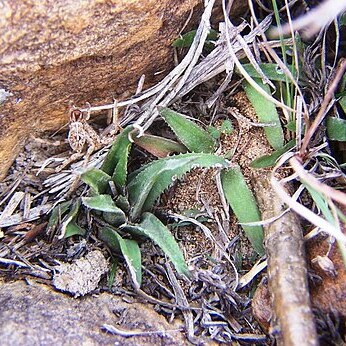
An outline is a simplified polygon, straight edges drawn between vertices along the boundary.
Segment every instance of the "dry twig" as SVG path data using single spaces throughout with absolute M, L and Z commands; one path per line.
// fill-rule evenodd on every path
M 265 231 L 265 246 L 267 254 L 269 285 L 272 297 L 274 315 L 274 323 L 273 328 L 278 327 L 279 336 L 278 341 L 284 345 L 301 345 L 304 339 L 304 345 L 318 345 L 317 337 L 313 315 L 311 310 L 307 279 L 307 270 L 304 252 L 303 234 L 297 217 L 291 212 L 284 214 L 281 218 L 264 227 Z M 269 174 L 256 181 L 256 196 L 262 211 L 263 218 L 270 218 L 281 213 L 285 208 L 284 204 L 279 198 L 273 189 L 270 182 L 270 176 Z

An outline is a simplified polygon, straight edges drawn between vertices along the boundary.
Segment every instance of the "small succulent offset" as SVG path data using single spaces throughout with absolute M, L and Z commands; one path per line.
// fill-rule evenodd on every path
M 153 206 L 163 192 L 193 168 L 198 167 L 209 168 L 213 167 L 228 168 L 229 163 L 225 158 L 215 155 L 216 141 L 209 133 L 182 115 L 164 107 L 160 111 L 162 117 L 172 129 L 181 143 L 176 142 L 159 137 L 144 135 L 142 139 L 136 139 L 133 135 L 136 130 L 133 126 L 127 126 L 117 137 L 106 157 L 101 169 L 94 168 L 82 174 L 81 178 L 90 188 L 89 196 L 79 198 L 76 203 L 66 202 L 60 205 L 52 212 L 49 228 L 57 224 L 57 213 L 66 214 L 60 227 L 61 231 L 61 238 L 87 232 L 76 223 L 78 213 L 82 207 L 89 209 L 94 213 L 98 220 L 98 238 L 105 242 L 111 251 L 121 252 L 127 264 L 135 288 L 139 288 L 141 284 L 141 254 L 139 244 L 144 238 L 149 238 L 157 244 L 172 262 L 180 275 L 191 276 L 182 252 L 169 229 L 152 212 Z M 151 162 L 128 174 L 128 159 L 133 142 L 156 154 L 160 158 Z M 235 197 L 228 193 L 229 189 L 224 187 L 226 196 L 234 202 L 232 206 L 237 215 L 243 215 L 244 211 L 236 207 L 241 193 L 251 199 L 250 203 L 254 206 L 254 212 L 242 222 L 259 221 L 260 217 L 256 204 L 250 191 L 244 182 L 238 189 L 238 193 Z M 255 241 L 254 249 L 259 253 L 263 254 L 262 239 L 262 229 L 252 230 L 250 239 Z M 224 171 L 223 185 L 229 184 L 229 171 Z M 235 170 L 237 185 L 243 178 L 240 170 Z M 176 155 L 161 157 L 172 152 L 183 152 Z

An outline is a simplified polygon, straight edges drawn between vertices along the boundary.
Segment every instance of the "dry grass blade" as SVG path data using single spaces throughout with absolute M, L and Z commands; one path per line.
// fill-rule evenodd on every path
M 292 167 L 301 179 L 307 184 L 324 194 L 333 200 L 337 202 L 346 206 L 346 194 L 325 184 L 318 181 L 313 175 L 306 172 L 301 164 L 296 157 L 292 157 L 289 161 Z
M 103 323 L 102 328 L 106 330 L 106 331 L 115 335 L 119 335 L 125 337 L 132 337 L 141 336 L 156 335 L 165 336 L 170 333 L 179 332 L 183 331 L 181 330 L 183 329 L 176 329 L 159 331 L 150 331 L 130 330 L 124 330 L 108 324 L 104 324 Z
M 277 168 L 281 166 L 285 158 L 283 158 L 278 164 L 274 170 L 271 179 L 271 184 L 277 194 L 283 202 L 287 204 L 290 208 L 307 220 L 318 227 L 322 230 L 326 232 L 333 237 L 344 244 L 346 244 L 346 236 L 336 227 L 321 217 L 317 215 L 309 209 L 297 202 L 294 198 L 289 195 L 284 187 L 283 182 L 279 182 L 275 177 L 275 173 Z
M 25 195 L 24 192 L 18 191 L 20 192 L 15 192 L 3 211 L 0 216 L 0 224 L 7 218 L 11 216 L 16 209 L 20 202 L 21 202 Z
M 183 306 L 188 309 L 182 311 L 184 318 L 186 327 L 187 335 L 189 341 L 195 344 L 199 344 L 198 343 L 195 336 L 194 325 L 193 313 L 189 309 L 189 304 L 187 299 L 182 288 L 179 283 L 169 263 L 165 265 L 167 271 L 168 277 L 174 291 L 175 297 L 177 304 Z
M 196 220 L 192 218 L 187 217 L 178 214 L 172 213 L 170 215 L 184 222 L 185 221 L 193 224 L 197 226 L 203 231 L 205 236 L 212 241 L 212 242 L 221 252 L 222 256 L 224 256 L 230 264 L 234 271 L 235 277 L 234 285 L 232 285 L 231 289 L 234 290 L 238 287 L 239 277 L 238 271 L 233 262 L 227 253 L 226 247 L 224 245 L 217 241 L 208 227 Z
M 264 261 L 260 263 L 256 263 L 251 269 L 251 270 L 242 276 L 239 280 L 239 282 L 238 289 L 242 288 L 246 286 L 262 271 L 266 268 L 267 268 L 267 262 L 265 259 Z
M 215 49 L 195 67 L 183 88 L 181 89 L 176 98 L 181 97 L 198 85 L 212 78 L 226 70 L 230 57 L 226 43 L 227 39 L 225 31 L 220 38 Z M 271 16 L 267 16 L 261 23 L 248 34 L 243 37 L 243 40 L 248 44 L 252 43 L 259 34 L 267 29 L 271 22 Z M 244 29 L 244 25 L 239 25 L 241 26 L 227 30 L 231 30 L 228 39 L 231 39 L 232 48 L 236 54 L 237 58 L 244 55 L 241 44 L 234 40 L 234 36 Z
M 21 223 L 30 221 L 35 220 L 41 217 L 42 215 L 47 213 L 52 209 L 53 205 L 52 203 L 47 203 L 47 204 L 40 206 L 32 208 L 29 213 L 27 218 L 24 219 L 22 213 L 17 213 L 10 216 L 0 221 L 0 228 L 5 227 L 7 227 L 20 224 Z
M 346 68 L 346 59 L 344 58 L 340 60 L 339 66 L 335 75 L 335 77 L 328 90 L 326 94 L 320 109 L 313 123 L 309 129 L 308 129 L 303 141 L 300 151 L 301 156 L 304 156 L 309 145 L 310 141 L 316 130 L 321 123 L 326 114 L 327 109 L 329 104 L 332 100 L 336 91 L 339 81 L 341 80 L 345 72 Z

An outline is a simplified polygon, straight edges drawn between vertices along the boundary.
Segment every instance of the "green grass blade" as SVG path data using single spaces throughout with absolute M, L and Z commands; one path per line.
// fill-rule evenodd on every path
M 213 153 L 216 147 L 216 143 L 213 137 L 209 133 L 193 122 L 187 119 L 181 114 L 171 110 L 167 108 L 161 108 L 160 113 L 162 117 L 173 131 L 179 140 L 192 152 L 196 152 Z
M 326 122 L 328 139 L 332 140 L 339 141 L 346 141 L 346 120 L 334 117 L 328 117 Z
M 226 198 L 238 220 L 241 223 L 257 222 L 262 220 L 255 198 L 246 183 L 242 173 L 239 167 L 236 166 L 222 172 L 221 173 L 221 180 L 224 193 Z M 263 241 L 263 228 L 260 226 L 252 226 L 242 225 L 243 230 L 250 241 L 253 247 L 258 254 L 262 255 L 264 254 Z
M 94 192 L 98 194 L 102 194 L 105 193 L 109 185 L 110 179 L 111 181 L 111 176 L 110 176 L 101 170 L 96 168 L 92 168 L 81 175 L 81 177 L 82 181 L 89 185 Z
M 157 244 L 170 259 L 175 267 L 178 273 L 185 275 L 189 278 L 190 274 L 184 258 L 183 254 L 173 236 L 168 229 L 157 217 L 150 213 L 147 212 L 143 214 L 143 219 L 139 225 L 143 233 Z
M 309 187 L 308 182 L 303 182 L 304 186 L 306 187 L 310 194 L 312 198 L 328 222 L 335 226 L 339 225 L 338 224 L 333 214 L 330 209 L 328 202 L 324 196 L 319 192 L 310 186 Z
M 259 122 L 263 123 L 274 124 L 274 126 L 266 127 L 264 129 L 268 141 L 273 148 L 277 150 L 283 147 L 284 143 L 284 139 L 283 132 L 280 122 L 279 116 L 275 106 L 272 102 L 268 100 L 255 89 L 246 81 L 244 81 L 243 86 L 248 98 L 255 110 L 258 117 Z M 271 93 L 269 86 L 264 84 L 260 79 L 255 79 L 258 85 L 269 94 Z
M 117 187 L 121 188 L 125 185 L 127 177 L 127 166 L 128 158 L 131 147 L 131 143 L 129 139 L 129 133 L 133 130 L 133 126 L 128 126 L 118 135 L 114 143 L 108 153 L 102 165 L 101 170 L 112 177 L 112 181 L 113 180 Z
M 141 285 L 142 279 L 141 258 L 141 254 L 139 246 L 137 242 L 133 240 L 127 239 L 122 238 L 116 231 L 108 227 L 105 227 L 99 230 L 99 238 L 107 244 L 113 251 L 120 250 L 125 260 L 135 287 L 137 289 L 139 289 Z
M 180 178 L 194 167 L 204 167 L 206 168 L 216 166 L 227 167 L 227 161 L 220 157 L 212 154 L 198 153 L 188 153 L 157 160 L 143 167 L 136 173 L 132 174 L 128 186 L 129 200 L 132 208 L 130 214 L 132 220 L 136 220 L 140 216 L 141 212 L 150 210 L 155 202 L 163 191 L 171 185 L 175 180 Z
M 262 156 L 254 160 L 250 163 L 250 166 L 254 168 L 262 168 L 273 167 L 278 159 L 285 153 L 296 145 L 296 140 L 294 139 L 290 141 L 284 146 L 284 147 L 271 153 L 272 154 Z

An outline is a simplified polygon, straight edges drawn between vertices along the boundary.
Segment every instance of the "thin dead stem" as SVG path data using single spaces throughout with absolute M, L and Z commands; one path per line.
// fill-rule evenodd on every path
M 329 105 L 333 98 L 338 85 L 345 72 L 346 68 L 346 59 L 342 58 L 340 61 L 339 66 L 336 72 L 334 79 L 329 88 L 324 98 L 323 102 L 317 115 L 314 121 L 307 131 L 304 138 L 300 151 L 300 154 L 303 158 L 306 154 L 306 152 L 311 139 L 315 132 L 318 127 L 326 115 L 326 111 Z

